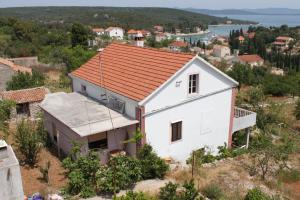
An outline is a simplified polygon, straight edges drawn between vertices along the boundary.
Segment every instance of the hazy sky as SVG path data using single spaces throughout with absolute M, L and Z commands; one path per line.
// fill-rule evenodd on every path
M 188 7 L 199 8 L 220 9 L 227 8 L 268 8 L 272 7 L 289 8 L 300 8 L 300 0 L 0 0 L 0 7 L 7 7 L 30 6 L 142 6 L 165 7 L 175 7 L 184 8 Z

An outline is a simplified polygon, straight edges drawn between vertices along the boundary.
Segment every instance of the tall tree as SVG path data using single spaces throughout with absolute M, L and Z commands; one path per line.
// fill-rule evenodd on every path
M 72 47 L 79 45 L 86 47 L 88 44 L 88 40 L 89 36 L 88 31 L 82 24 L 78 23 L 74 23 L 72 26 L 71 33 L 71 39 Z

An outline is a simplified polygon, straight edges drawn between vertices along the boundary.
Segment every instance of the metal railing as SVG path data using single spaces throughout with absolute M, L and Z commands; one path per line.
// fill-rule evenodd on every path
M 236 107 L 234 109 L 234 115 L 233 132 L 234 132 L 247 128 L 254 126 L 256 123 L 256 113 L 251 111 Z

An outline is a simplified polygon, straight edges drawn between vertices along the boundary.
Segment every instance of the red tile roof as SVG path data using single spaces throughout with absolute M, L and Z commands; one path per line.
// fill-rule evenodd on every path
M 104 32 L 104 29 L 102 28 L 93 28 L 92 31 L 96 33 L 99 32 Z
M 173 47 L 183 48 L 188 46 L 188 43 L 187 43 L 183 41 L 176 41 L 172 42 L 169 46 L 175 46 Z
M 161 85 L 165 82 L 175 73 L 195 56 L 191 54 L 187 54 L 170 52 L 149 48 L 143 48 L 129 45 L 112 43 L 108 46 L 100 53 L 95 56 L 79 68 L 71 73 L 71 75 L 90 82 L 96 85 L 105 87 L 109 90 L 137 101 L 141 101 L 157 89 Z M 100 56 L 101 54 L 101 59 L 103 75 L 103 83 L 100 79 Z
M 239 56 L 239 59 L 242 61 L 251 63 L 252 62 L 263 61 L 263 57 L 262 59 L 259 55 L 253 54 L 255 55 L 243 55 Z
M 285 36 L 280 36 L 276 38 L 276 40 L 280 40 L 285 41 L 292 39 L 291 37 Z
M 236 38 L 240 41 L 244 41 L 246 39 L 242 36 L 240 36 Z
M 130 29 L 127 33 L 128 34 L 136 34 L 137 32 L 138 31 L 134 29 Z
M 46 94 L 50 92 L 49 91 L 47 88 L 42 87 L 38 87 L 36 88 L 25 89 L 19 90 L 9 91 L 5 91 L 1 93 L 0 92 L 0 97 L 5 100 L 11 100 L 16 102 L 17 103 L 25 103 L 38 102 L 42 101 L 45 97 Z

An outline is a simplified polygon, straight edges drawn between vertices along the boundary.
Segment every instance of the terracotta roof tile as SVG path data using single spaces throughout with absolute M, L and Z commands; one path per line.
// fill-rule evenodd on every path
M 189 46 L 187 45 L 189 44 L 183 41 L 174 41 L 169 45 L 172 46 L 182 48 Z
M 74 76 L 83 79 L 99 86 L 103 86 L 109 90 L 130 98 L 134 100 L 141 101 L 149 95 L 156 89 L 165 82 L 176 72 L 195 56 L 191 54 L 175 53 L 149 48 L 143 48 L 129 45 L 113 43 L 105 48 L 103 52 L 99 53 L 78 69 L 71 73 Z M 103 77 L 103 81 L 101 81 L 100 68 L 100 56 L 101 58 Z
M 250 62 L 263 61 L 263 57 L 262 59 L 259 55 L 253 54 L 255 55 L 243 55 L 239 56 L 239 59 L 242 61 L 246 62 Z
M 17 103 L 23 103 L 38 102 L 42 101 L 47 93 L 49 93 L 49 90 L 46 88 L 42 87 L 39 87 L 35 88 L 26 89 L 10 91 L 5 91 L 1 93 L 0 92 L 0 97 L 5 100 L 11 100 L 16 102 Z

